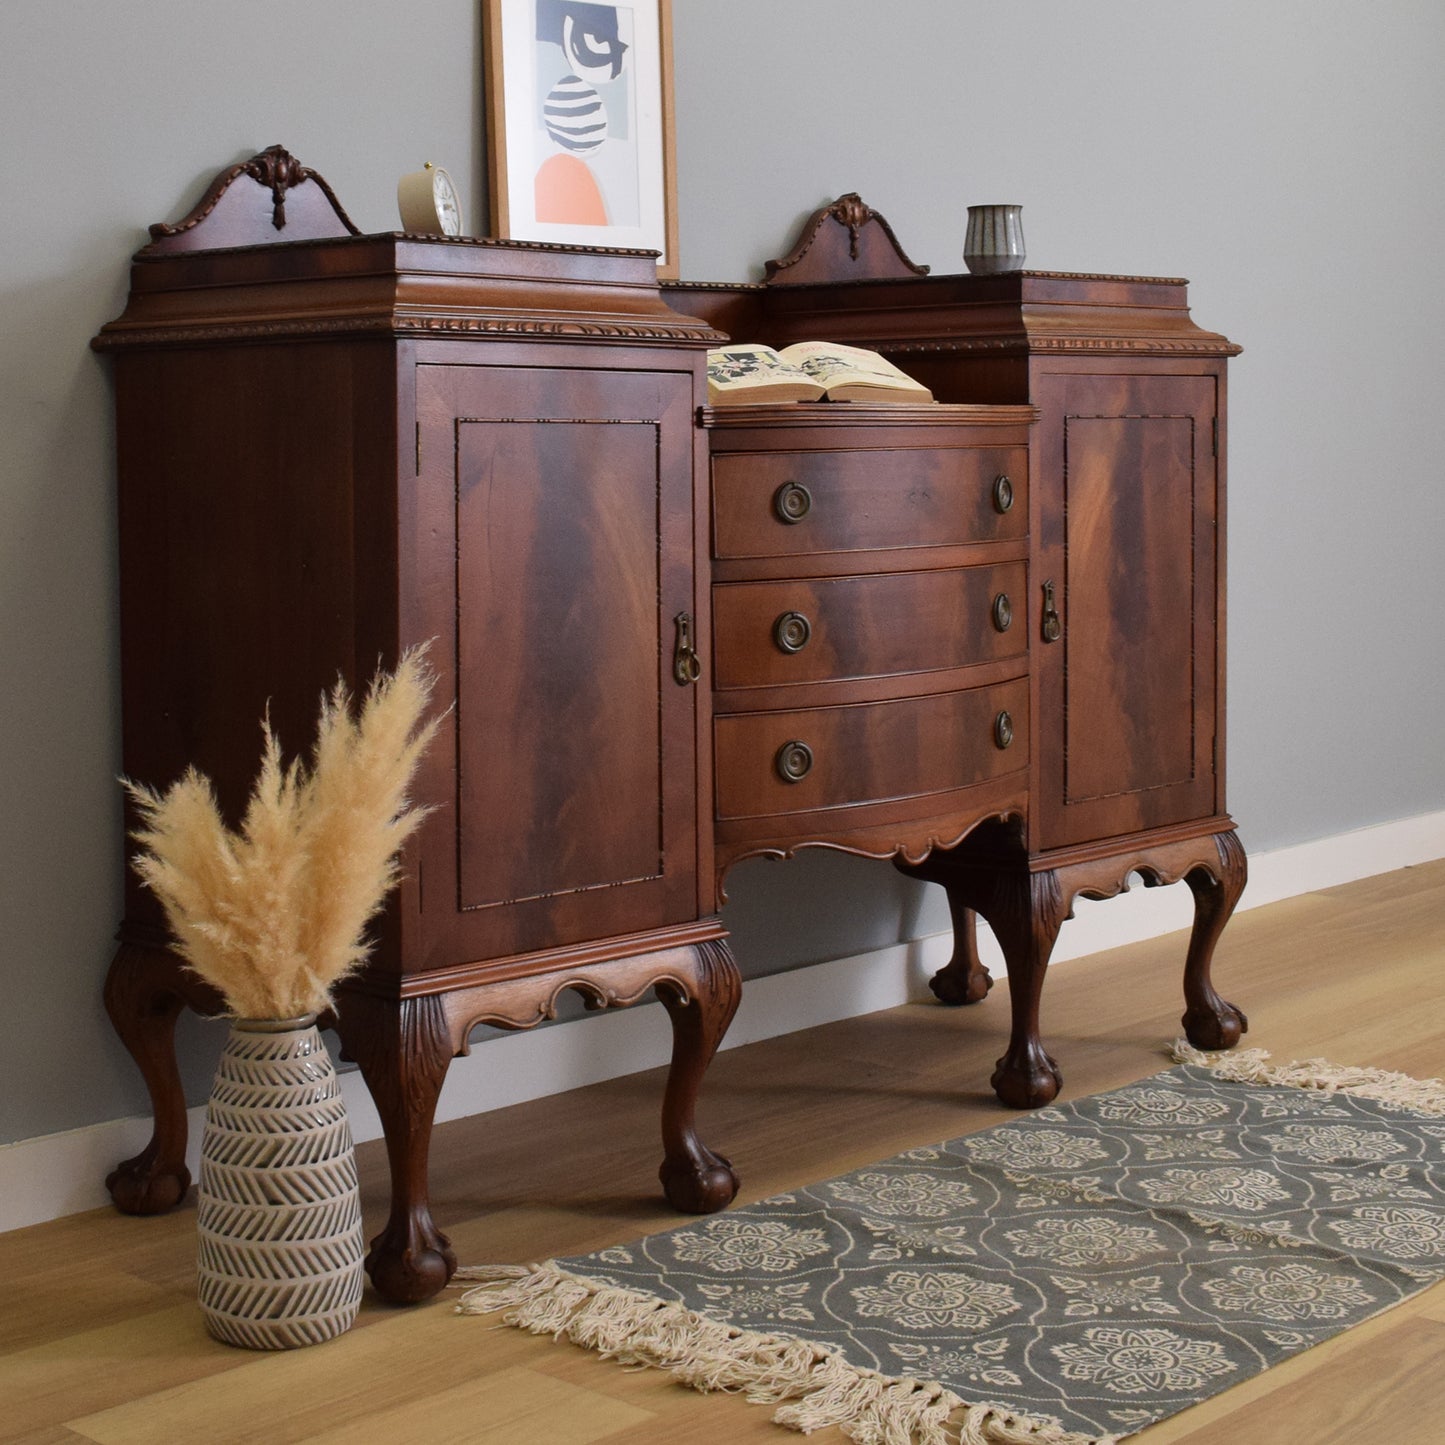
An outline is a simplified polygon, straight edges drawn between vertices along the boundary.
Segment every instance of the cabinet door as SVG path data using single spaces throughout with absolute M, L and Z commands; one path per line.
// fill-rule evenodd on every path
M 454 711 L 436 748 L 431 784 L 445 802 L 424 831 L 420 893 L 425 966 L 512 955 L 642 931 L 697 917 L 695 688 L 673 679 L 675 616 L 694 612 L 691 380 L 686 373 L 425 364 L 418 367 L 417 633 L 437 637 L 440 679 Z
M 1034 848 L 1047 849 L 1193 820 L 1216 812 L 1216 738 L 1221 634 L 1215 618 L 1220 576 L 1214 377 L 1206 375 L 1103 375 L 1043 374 L 1035 390 L 1041 409 L 1034 592 L 1039 694 Z M 1049 583 L 1061 630 L 1052 641 L 1041 611 Z

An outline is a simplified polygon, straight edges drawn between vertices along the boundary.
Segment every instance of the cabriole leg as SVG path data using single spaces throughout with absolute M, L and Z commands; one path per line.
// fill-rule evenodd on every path
M 978 954 L 976 916 L 974 910 L 963 903 L 952 889 L 947 890 L 954 935 L 954 953 L 949 963 L 930 979 L 930 989 L 942 1003 L 952 1006 L 972 1004 L 982 1000 L 993 986 L 993 979 Z
M 114 1028 L 139 1068 L 149 1092 L 153 1113 L 153 1134 L 142 1153 L 121 1163 L 107 1176 L 106 1185 L 118 1210 L 132 1214 L 156 1214 L 174 1207 L 184 1196 L 192 1180 L 185 1162 L 188 1130 L 186 1104 L 175 1053 L 175 1025 L 182 1009 L 189 1006 L 204 1014 L 224 1011 L 222 999 L 166 950 L 123 943 L 114 956 L 105 984 L 104 1003 Z
M 997 936 L 1006 961 L 1010 989 L 1011 1035 L 1007 1051 L 998 1061 L 990 1082 L 1001 1103 L 1020 1109 L 1043 1106 L 1055 1098 L 1063 1081 L 1056 1061 L 1044 1051 L 1040 1035 L 1040 1000 L 1051 953 L 1067 911 L 1055 872 L 1028 873 L 1021 869 L 995 875 L 992 896 L 976 905 Z
M 728 1160 L 712 1152 L 699 1140 L 695 1127 L 696 1102 L 702 1078 L 737 1009 L 741 990 L 740 976 L 725 940 L 718 939 L 691 946 L 693 964 L 686 991 L 669 980 L 659 981 L 655 989 L 672 1020 L 673 1048 L 662 1113 L 662 1129 L 665 1157 L 658 1173 L 667 1199 L 674 1208 L 689 1213 L 712 1213 L 725 1207 L 736 1195 L 739 1181 Z
M 1247 1020 L 1240 1009 L 1220 997 L 1212 986 L 1210 974 L 1215 946 L 1241 895 L 1247 879 L 1247 858 L 1235 832 L 1231 831 L 1214 836 L 1219 858 L 1218 868 L 1197 867 L 1186 873 L 1186 881 L 1194 897 L 1195 913 L 1184 977 L 1186 1010 L 1181 1021 L 1188 1038 L 1197 1049 L 1216 1050 L 1232 1048 L 1247 1029 Z
M 359 1066 L 381 1118 L 391 1174 L 391 1208 L 386 1226 L 372 1241 L 366 1264 L 374 1286 L 383 1299 L 398 1304 L 419 1302 L 441 1291 L 456 1269 L 456 1258 L 446 1237 L 436 1228 L 429 1206 L 428 1158 L 436 1104 L 454 1050 L 441 997 L 432 995 L 390 1001 L 355 993 L 347 995 L 337 1018 L 344 1049 Z

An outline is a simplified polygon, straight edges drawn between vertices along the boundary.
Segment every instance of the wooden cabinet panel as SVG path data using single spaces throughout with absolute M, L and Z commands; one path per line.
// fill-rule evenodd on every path
M 961 448 L 774 452 L 713 457 L 713 555 L 722 559 L 962 544 L 1021 538 L 1027 533 L 1026 476 L 1028 455 L 1023 447 Z
M 990 566 L 816 579 L 724 584 L 714 587 L 714 687 L 723 689 L 923 673 L 1022 656 L 1028 649 L 1024 562 Z
M 1062 635 L 1039 646 L 1039 799 L 1036 846 L 1048 848 L 1206 817 L 1215 810 L 1217 516 L 1213 378 L 1187 375 L 1045 375 L 1038 388 L 1044 415 L 1038 443 L 1047 460 L 1035 476 L 1047 475 L 1055 493 L 1043 498 L 1035 586 L 1052 583 Z
M 459 903 L 465 909 L 659 877 L 664 863 L 659 775 L 662 702 L 658 673 L 658 427 L 652 424 L 467 419 L 457 421 L 457 609 L 462 651 L 457 693 L 460 848 Z M 544 765 L 521 771 L 508 762 L 529 755 Z M 643 807 L 618 808 L 618 799 L 644 799 Z
M 985 781 L 1027 766 L 1028 682 L 1021 679 L 994 687 L 868 704 L 720 717 L 715 721 L 718 815 L 722 820 L 807 812 L 947 792 Z M 803 774 L 794 782 L 783 776 L 788 769 Z M 1006 734 L 999 718 L 1007 714 Z
M 500 956 L 687 920 L 696 915 L 695 688 L 679 686 L 671 674 L 675 615 L 693 611 L 690 440 L 684 418 L 691 398 L 690 377 L 640 372 L 427 365 L 418 368 L 418 558 L 426 631 L 444 638 L 444 681 L 455 704 L 450 737 L 434 751 L 451 755 L 445 827 L 429 826 L 424 847 L 423 925 L 439 956 Z

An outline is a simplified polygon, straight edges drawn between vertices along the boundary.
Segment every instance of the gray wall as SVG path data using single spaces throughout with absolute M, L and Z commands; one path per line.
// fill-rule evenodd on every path
M 1445 323 L 1436 241 L 1445 233 L 1445 9 L 1435 0 L 1237 0 L 986 3 L 961 0 L 674 0 L 682 268 L 690 278 L 749 279 L 814 206 L 853 189 L 890 218 L 908 251 L 937 270 L 958 269 L 966 204 L 987 199 L 1023 202 L 1032 266 L 1190 276 L 1196 318 L 1247 346 L 1232 372 L 1230 642 L 1231 803 L 1251 848 L 1264 849 L 1445 807 L 1445 757 L 1436 739 L 1445 690 L 1436 573 L 1445 538 L 1445 372 L 1438 345 Z M 151 220 L 179 217 L 218 167 L 278 140 L 325 174 L 363 229 L 393 228 L 395 177 L 426 159 L 447 163 L 474 199 L 483 194 L 476 0 L 148 0 L 6 0 L 0 8 L 0 194 L 6 196 L 0 291 L 0 1143 L 144 1110 L 143 1090 L 104 1021 L 98 997 L 117 913 L 119 836 L 113 467 L 108 376 L 85 343 L 123 303 L 127 258 Z M 747 969 L 760 973 L 941 927 L 945 912 L 880 866 L 816 857 L 784 866 L 745 864 L 733 875 L 730 916 Z M 204 1078 L 212 1042 L 197 1026 L 184 1039 L 192 1076 Z M 808 911 L 789 902 L 800 884 L 819 897 Z

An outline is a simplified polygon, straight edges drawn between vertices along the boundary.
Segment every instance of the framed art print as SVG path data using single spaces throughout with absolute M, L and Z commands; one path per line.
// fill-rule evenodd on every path
M 489 187 L 493 232 L 503 238 L 658 250 L 660 275 L 677 276 L 670 0 L 632 0 L 615 4 L 575 0 L 483 0 Z

